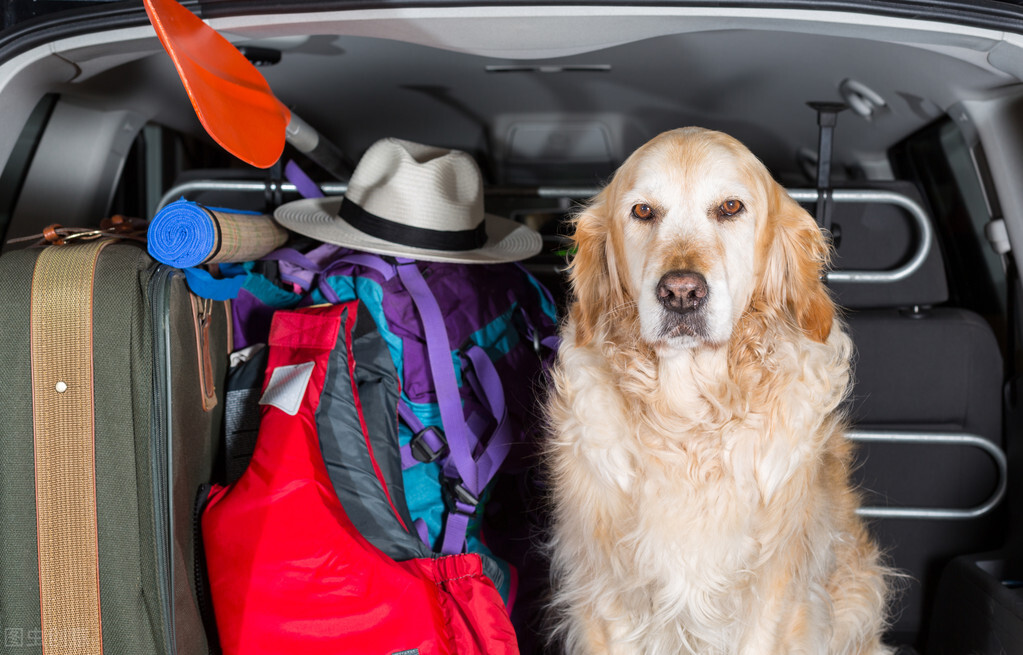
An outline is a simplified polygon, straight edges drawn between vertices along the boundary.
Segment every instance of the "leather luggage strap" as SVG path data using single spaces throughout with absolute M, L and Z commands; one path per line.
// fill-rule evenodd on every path
M 50 246 L 41 252 L 33 276 L 30 310 L 36 505 L 41 619 L 43 653 L 70 653 L 85 655 L 102 655 L 102 638 L 99 585 L 93 390 L 93 289 L 97 258 L 109 240 L 70 246 Z

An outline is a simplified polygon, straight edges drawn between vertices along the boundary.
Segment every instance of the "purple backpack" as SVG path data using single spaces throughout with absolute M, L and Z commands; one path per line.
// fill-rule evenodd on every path
M 483 512 L 499 470 L 523 473 L 536 453 L 534 436 L 540 421 L 539 396 L 545 364 L 556 349 L 556 307 L 548 291 L 519 264 L 455 264 L 388 257 L 322 244 L 304 253 L 288 248 L 268 256 L 279 263 L 281 281 L 293 285 L 303 304 L 335 303 L 358 299 L 367 307 L 388 348 L 401 384 L 397 449 L 393 455 L 400 458 L 406 502 L 420 539 L 436 554 L 476 552 L 493 557 L 483 525 Z M 259 293 L 240 293 L 233 305 L 242 342 L 257 340 L 267 309 Z M 499 552 L 500 574 L 495 582 L 509 604 L 514 598 L 516 572 L 503 561 L 510 555 Z

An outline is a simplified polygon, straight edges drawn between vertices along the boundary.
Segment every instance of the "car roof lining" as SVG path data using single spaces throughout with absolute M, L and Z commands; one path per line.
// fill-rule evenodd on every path
M 799 156 L 809 156 L 816 147 L 817 125 L 807 100 L 839 100 L 837 85 L 845 78 L 854 78 L 882 94 L 890 109 L 869 123 L 848 111 L 841 116 L 836 137 L 836 160 L 857 168 L 856 175 L 887 178 L 886 149 L 964 100 L 979 100 L 1020 83 L 1014 72 L 1023 72 L 1023 37 L 972 27 L 857 13 L 779 9 L 616 6 L 379 8 L 375 9 L 217 18 L 209 22 L 236 43 L 276 47 L 284 53 L 282 62 L 263 71 L 278 97 L 355 157 L 380 136 L 391 135 L 460 148 L 495 160 L 500 174 L 507 153 L 524 153 L 510 135 L 549 130 L 553 140 L 570 127 L 592 143 L 601 136 L 579 126 L 603 126 L 608 136 L 607 171 L 631 149 L 660 130 L 690 123 L 727 130 L 746 142 L 788 184 L 802 183 Z M 75 36 L 27 52 L 0 66 L 0 99 L 12 98 L 8 119 L 27 116 L 42 93 L 57 91 L 69 97 L 109 103 L 179 130 L 202 133 L 170 62 L 148 26 Z M 547 66 L 610 65 L 610 72 L 487 72 L 486 67 L 532 61 Z M 17 72 L 33 67 L 35 97 L 5 92 L 9 84 L 28 83 Z M 571 170 L 570 162 L 547 157 L 541 172 Z M 0 159 L 5 159 L 12 143 L 10 131 L 0 136 Z M 41 79 L 37 73 L 47 59 L 50 70 Z M 583 175 L 601 170 L 599 166 L 579 169 Z
M 879 137 L 869 137 L 886 126 L 872 125 L 850 140 L 871 145 L 873 152 L 848 152 L 851 159 L 877 158 L 877 143 L 887 145 L 933 117 L 922 106 L 932 113 L 991 88 L 1019 82 L 1001 69 L 1023 69 L 1023 49 L 1001 32 L 856 13 L 791 10 L 673 7 L 506 7 L 414 8 L 289 14 L 219 18 L 209 22 L 236 42 L 276 47 L 285 52 L 286 62 L 264 71 L 279 98 L 327 124 L 342 118 L 322 108 L 300 86 L 316 80 L 327 87 L 357 89 L 362 83 L 377 91 L 383 84 L 359 79 L 383 74 L 398 88 L 416 85 L 389 69 L 396 51 L 414 59 L 416 76 L 426 84 L 467 93 L 458 81 L 488 64 L 531 61 L 605 64 L 631 68 L 631 101 L 621 105 L 624 113 L 646 94 L 652 107 L 692 104 L 685 88 L 658 89 L 658 82 L 687 62 L 656 61 L 658 49 L 667 49 L 673 58 L 690 57 L 718 41 L 723 44 L 713 57 L 700 57 L 704 89 L 710 80 L 742 80 L 740 67 L 754 65 L 765 54 L 774 58 L 756 74 L 775 78 L 759 86 L 767 101 L 787 94 L 795 107 L 809 100 L 836 100 L 835 86 L 845 77 L 859 78 L 868 74 L 800 62 L 800 53 L 811 60 L 823 55 L 834 62 L 856 61 L 877 52 L 899 57 L 900 67 L 882 67 L 874 57 L 866 84 L 890 94 L 902 92 L 920 99 L 915 107 L 907 107 L 904 121 Z M 53 48 L 80 70 L 67 92 L 88 93 L 90 81 L 110 92 L 103 73 L 117 67 L 120 80 L 129 72 L 139 77 L 118 96 L 146 107 L 155 86 L 181 92 L 159 74 L 159 85 L 147 83 L 159 66 L 131 66 L 132 59 L 162 56 L 153 38 L 110 34 L 88 46 L 80 36 L 78 47 Z M 587 80 L 556 83 L 580 89 L 578 97 L 614 93 L 596 73 Z M 810 113 L 804 127 L 774 128 L 786 141 L 812 142 L 817 131 Z M 572 115 L 587 111 L 561 99 L 545 107 L 536 95 L 539 112 Z M 344 56 L 346 36 L 373 37 L 356 46 L 362 59 Z M 551 88 L 553 80 L 531 85 L 503 77 L 501 85 Z M 679 118 L 706 124 L 707 112 L 681 112 Z M 756 121 L 775 126 L 792 107 L 776 116 L 756 117 Z M 336 38 L 335 58 L 328 57 L 324 34 Z M 463 121 L 448 113 L 451 131 L 464 128 Z M 340 106 L 341 98 L 328 93 L 321 104 Z M 778 64 L 782 42 L 793 55 Z M 486 104 L 484 93 L 459 101 Z M 487 107 L 476 112 L 488 118 L 497 114 Z M 988 52 L 998 52 L 997 67 L 988 60 Z M 689 68 L 686 75 L 699 77 L 700 69 Z M 349 59 L 358 70 L 342 70 Z M 879 79 L 878 70 L 888 73 L 888 79 Z M 369 144 L 351 143 L 357 151 Z M 482 83 L 478 76 L 465 86 Z M 657 65 L 636 66 L 643 60 Z M 444 51 L 463 53 L 461 59 Z M 593 114 L 607 109 L 593 106 Z M 814 68 L 822 73 L 814 81 Z M 448 145 L 464 145 L 456 139 Z

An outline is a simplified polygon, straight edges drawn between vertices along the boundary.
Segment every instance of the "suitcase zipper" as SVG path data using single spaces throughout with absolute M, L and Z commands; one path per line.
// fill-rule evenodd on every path
M 172 503 L 170 491 L 171 434 L 170 419 L 171 413 L 169 391 L 171 387 L 170 330 L 167 320 L 170 312 L 170 283 L 178 270 L 161 264 L 153 274 L 149 285 L 152 308 L 154 374 L 150 451 L 154 509 L 153 514 L 159 596 L 164 622 L 164 643 L 168 653 L 176 653 L 175 619 L 173 601 L 173 564 L 171 556 L 171 529 Z
M 193 315 L 193 326 L 195 331 L 199 376 L 199 385 L 204 411 L 209 411 L 217 405 L 217 400 L 211 351 L 210 346 L 210 324 L 212 319 L 213 301 L 209 299 L 202 299 L 190 293 L 190 299 Z
M 173 598 L 174 569 L 171 544 L 173 505 L 170 489 L 172 453 L 171 430 L 171 399 L 166 391 L 171 388 L 172 363 L 170 359 L 171 337 L 168 321 L 170 314 L 170 289 L 172 280 L 183 274 L 178 269 L 160 264 L 150 280 L 150 296 L 153 310 L 154 360 L 154 391 L 151 418 L 151 461 L 153 481 L 154 517 L 158 579 L 165 626 L 165 644 L 171 654 L 177 652 Z M 219 655 L 220 651 L 211 612 L 208 589 L 197 585 L 195 590 L 200 616 L 207 634 L 209 655 Z M 192 306 L 196 332 L 196 346 L 209 357 L 208 332 L 201 329 L 204 317 L 208 321 L 210 312 L 200 312 L 192 295 Z M 193 579 L 206 572 L 198 568 L 204 565 L 201 536 L 194 532 L 196 569 L 192 573 Z M 205 383 L 203 361 L 200 353 L 200 383 Z M 202 509 L 193 509 L 193 531 Z M 207 485 L 206 491 L 200 490 L 204 508 L 209 489 Z M 212 367 L 210 367 L 210 386 L 212 390 Z

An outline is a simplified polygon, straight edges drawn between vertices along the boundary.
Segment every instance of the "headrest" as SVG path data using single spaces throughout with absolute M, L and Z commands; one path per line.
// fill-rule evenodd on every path
M 919 229 L 909 210 L 900 206 L 879 202 L 835 202 L 832 211 L 832 229 L 836 248 L 831 267 L 836 271 L 879 271 L 895 269 L 909 261 L 917 251 L 920 238 Z M 892 282 L 847 282 L 828 280 L 837 304 L 847 308 L 885 308 L 935 305 L 948 301 L 948 289 L 941 251 L 936 239 L 932 239 L 930 251 L 919 269 L 905 278 Z M 924 202 L 915 186 L 907 182 L 871 182 L 866 184 L 849 184 L 845 189 L 865 189 L 898 193 L 926 209 Z

